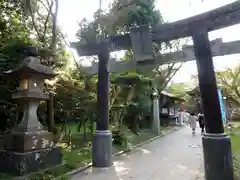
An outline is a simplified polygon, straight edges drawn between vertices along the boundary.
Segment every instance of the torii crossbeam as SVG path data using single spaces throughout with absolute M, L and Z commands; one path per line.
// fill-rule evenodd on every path
M 182 50 L 174 52 L 161 54 L 156 54 L 154 57 L 154 61 L 149 65 L 153 66 L 156 65 L 160 65 L 172 63 L 183 62 L 192 61 L 196 59 L 194 52 L 194 47 L 192 46 L 183 46 Z M 240 41 L 235 41 L 223 43 L 221 38 L 216 39 L 210 42 L 211 46 L 212 56 L 221 56 L 240 53 Z M 119 61 L 114 58 L 110 58 L 108 66 L 109 72 L 122 72 L 139 67 L 140 69 L 142 65 L 139 65 L 135 60 L 131 60 Z M 97 74 L 98 72 L 98 62 L 93 62 L 91 66 L 87 67 L 81 66 L 81 70 L 87 74 L 90 75 Z

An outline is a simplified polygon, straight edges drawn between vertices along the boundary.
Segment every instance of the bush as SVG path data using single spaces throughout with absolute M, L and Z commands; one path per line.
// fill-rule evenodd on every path
M 124 133 L 119 130 L 115 130 L 112 132 L 113 140 L 113 144 L 118 145 L 122 147 L 125 147 L 128 141 L 127 137 Z

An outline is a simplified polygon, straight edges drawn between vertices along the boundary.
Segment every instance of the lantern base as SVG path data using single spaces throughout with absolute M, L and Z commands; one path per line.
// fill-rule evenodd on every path
M 52 147 L 54 148 L 49 148 L 23 153 L 13 152 L 4 150 L 0 150 L 0 172 L 18 176 L 24 175 L 28 173 L 34 172 L 48 168 L 61 164 L 62 161 L 61 150 L 59 147 Z
M 228 135 L 224 133 L 222 134 L 211 134 L 205 133 L 202 139 L 204 156 L 205 176 L 206 180 L 233 180 L 233 169 L 232 156 L 231 143 L 230 139 Z
M 7 135 L 6 139 L 4 141 L 4 149 L 8 151 L 18 152 L 21 153 L 37 150 L 41 149 L 50 148 L 53 146 L 54 146 L 53 138 L 54 138 L 53 134 L 51 132 L 43 131 L 39 131 L 35 132 L 11 132 L 11 134 Z

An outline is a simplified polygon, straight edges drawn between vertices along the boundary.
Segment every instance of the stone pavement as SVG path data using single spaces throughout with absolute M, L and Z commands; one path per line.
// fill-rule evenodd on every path
M 95 168 L 91 168 L 85 171 L 75 175 L 70 180 L 204 180 L 203 175 L 202 148 L 200 131 L 199 127 L 197 130 L 197 134 L 194 138 L 191 134 L 191 129 L 188 127 L 184 127 L 179 130 L 140 147 L 135 149 L 128 153 L 118 156 L 114 157 L 114 163 L 113 167 L 100 169 Z

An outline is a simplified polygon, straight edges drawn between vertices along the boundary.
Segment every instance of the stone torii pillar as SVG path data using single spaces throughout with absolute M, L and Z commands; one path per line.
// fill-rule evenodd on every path
M 203 111 L 205 119 L 206 132 L 202 139 L 204 156 L 205 174 L 205 178 L 208 180 L 233 180 L 233 172 L 232 157 L 231 142 L 229 137 L 224 131 L 223 122 L 222 122 L 220 106 L 218 95 L 215 75 L 211 50 L 208 36 L 208 32 L 204 29 L 196 29 L 192 36 L 194 44 L 194 49 L 197 63 L 199 83 L 201 98 L 203 107 Z
M 98 107 L 98 117 L 96 130 L 93 138 L 92 149 L 92 158 L 93 166 L 98 167 L 108 167 L 112 165 L 112 133 L 108 130 L 109 118 L 109 65 L 110 51 L 118 48 L 122 49 L 122 45 L 121 41 L 113 40 L 116 43 L 114 44 L 111 39 L 103 41 L 99 43 L 96 42 L 82 46 L 75 45 L 75 47 L 78 51 L 79 55 L 85 56 L 98 55 L 99 62 L 98 67 L 98 79 L 97 90 L 98 101 L 97 99 Z M 148 60 L 153 61 L 152 44 L 152 39 L 148 37 L 150 34 L 148 25 L 140 28 L 135 28 L 131 29 L 131 43 L 136 63 L 142 64 Z
M 100 43 L 90 44 L 88 45 L 94 49 L 88 48 L 82 50 L 87 53 L 83 55 L 98 55 L 99 62 L 98 71 L 97 95 L 97 103 L 98 115 L 96 127 L 93 138 L 92 143 L 92 160 L 93 166 L 98 167 L 108 167 L 112 165 L 112 132 L 108 129 L 109 121 L 109 83 L 110 85 L 109 78 L 109 71 L 108 66 L 110 53 L 109 50 L 109 45 L 108 41 L 104 41 Z
M 99 60 L 98 75 L 97 94 L 98 100 L 97 98 L 98 108 L 98 115 L 97 124 L 93 139 L 92 148 L 92 158 L 93 166 L 98 167 L 108 167 L 112 165 L 112 134 L 110 130 L 108 129 L 109 119 L 109 76 L 108 63 L 110 55 L 108 46 L 109 46 L 108 42 L 102 42 L 99 47 L 99 52 L 98 56 Z

